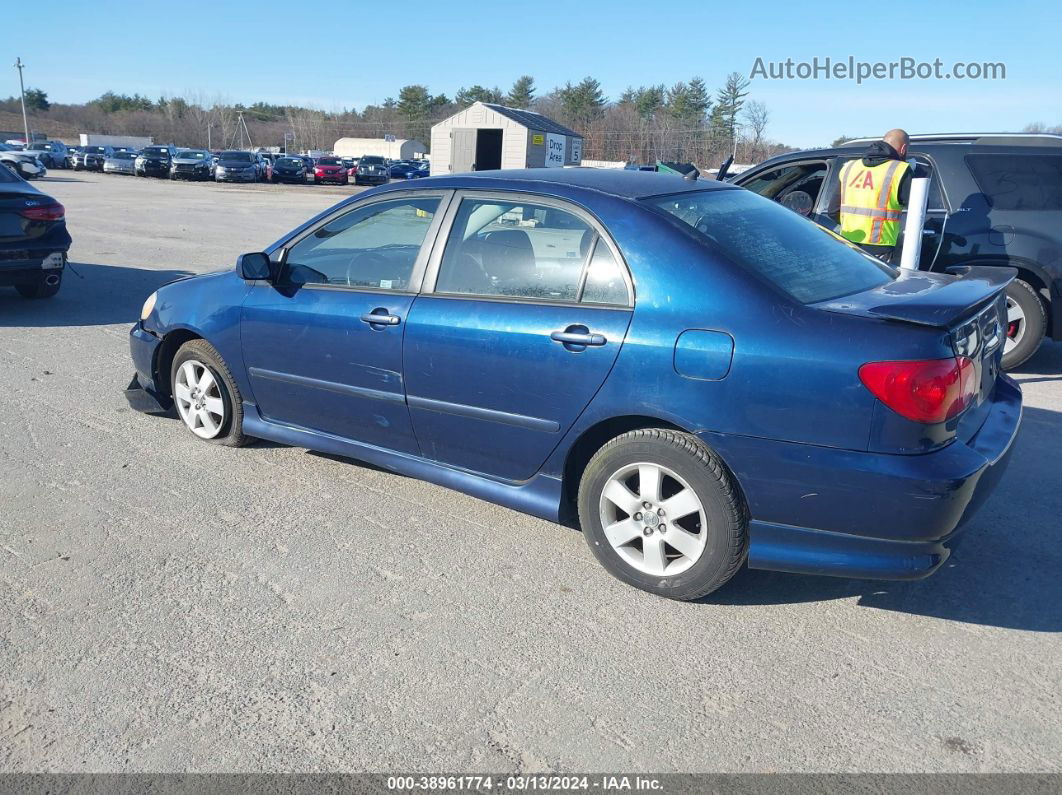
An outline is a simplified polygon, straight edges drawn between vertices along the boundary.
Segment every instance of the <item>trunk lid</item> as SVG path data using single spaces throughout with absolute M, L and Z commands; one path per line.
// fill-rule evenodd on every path
M 879 287 L 859 293 L 818 303 L 812 306 L 827 311 L 949 329 L 976 313 L 1004 290 L 1017 274 L 1016 269 L 1004 267 L 977 267 L 965 266 L 946 274 L 916 271 L 902 271 L 897 279 Z

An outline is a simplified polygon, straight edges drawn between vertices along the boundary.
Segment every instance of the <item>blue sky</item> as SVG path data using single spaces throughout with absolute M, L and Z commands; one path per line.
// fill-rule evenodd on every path
M 420 83 L 452 97 L 458 88 L 476 83 L 507 88 L 521 73 L 534 75 L 540 92 L 592 74 L 613 99 L 628 85 L 671 83 L 699 74 L 714 89 L 733 70 L 749 76 L 757 57 L 770 61 L 854 58 L 859 61 L 942 60 L 946 71 L 955 62 L 1005 62 L 1006 80 L 887 80 L 862 83 L 840 80 L 752 80 L 750 98 L 765 102 L 771 113 L 770 138 L 803 148 L 828 143 L 840 134 L 875 134 L 899 125 L 913 132 L 1018 129 L 1033 121 L 1062 125 L 1062 41 L 1062 3 L 1039 0 L 951 3 L 905 2 L 830 5 L 847 11 L 830 13 L 827 4 L 788 2 L 721 3 L 708 0 L 657 0 L 653 2 L 423 2 L 317 4 L 318 11 L 291 11 L 299 4 L 266 2 L 154 3 L 60 0 L 45 13 L 34 3 L 11 4 L 4 12 L 4 30 L 20 30 L 20 21 L 40 32 L 33 36 L 3 36 L 0 97 L 18 92 L 15 56 L 23 58 L 27 85 L 44 89 L 55 102 L 82 102 L 109 90 L 149 95 L 198 93 L 205 98 L 309 104 L 328 110 L 378 103 L 407 83 Z M 871 10 L 862 23 L 856 10 L 861 5 Z M 367 41 L 361 34 L 376 30 L 383 34 Z

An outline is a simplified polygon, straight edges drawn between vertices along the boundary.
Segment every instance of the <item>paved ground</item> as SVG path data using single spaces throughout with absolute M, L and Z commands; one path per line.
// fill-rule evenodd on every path
M 446 490 L 305 450 L 263 445 L 237 451 L 200 444 L 176 422 L 130 412 L 121 393 L 131 374 L 125 335 L 147 293 L 177 275 L 230 266 L 239 252 L 259 249 L 348 190 L 194 185 L 64 172 L 39 185 L 67 204 L 75 267 L 52 302 L 31 303 L 0 289 L 0 770 L 446 770 L 937 771 L 1062 770 L 1062 527 L 1062 345 L 1047 345 L 1019 375 L 1028 396 L 1025 426 L 1010 471 L 947 569 L 921 583 L 893 584 L 745 572 L 703 604 L 679 604 L 652 597 L 615 582 L 596 565 L 578 533 Z

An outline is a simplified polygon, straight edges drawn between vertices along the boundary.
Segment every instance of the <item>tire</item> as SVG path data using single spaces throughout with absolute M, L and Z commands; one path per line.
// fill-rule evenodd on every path
M 659 596 L 685 601 L 699 598 L 721 587 L 736 573 L 748 555 L 748 510 L 730 474 L 717 456 L 690 434 L 666 429 L 645 429 L 628 432 L 608 442 L 593 456 L 580 479 L 578 505 L 581 528 L 594 556 L 611 574 L 626 583 Z M 642 474 L 655 471 L 655 489 L 650 479 L 643 485 Z M 624 510 L 614 499 L 616 494 L 629 510 Z M 605 522 L 613 531 L 605 532 Z M 613 543 L 629 536 L 625 542 Z
M 1046 311 L 1043 302 L 1033 287 L 1025 281 L 1015 280 L 1008 287 L 1006 292 L 1008 317 L 1007 328 L 1007 339 L 1002 360 L 1002 366 L 1005 371 L 1015 369 L 1029 359 L 1038 349 L 1046 333 L 1047 323 Z
M 229 369 L 214 347 L 202 339 L 193 339 L 181 346 L 173 360 L 170 376 L 171 393 L 180 419 L 187 429 L 201 441 L 224 446 L 239 447 L 247 444 L 252 440 L 242 433 L 242 397 Z M 205 395 L 195 391 L 201 388 L 205 389 Z M 190 383 L 194 389 L 187 388 Z
M 24 298 L 36 300 L 50 298 L 56 295 L 60 289 L 62 276 L 61 272 L 56 275 L 60 278 L 53 284 L 48 284 L 44 281 L 45 277 L 43 275 L 40 280 L 32 284 L 26 284 L 16 285 L 17 292 Z

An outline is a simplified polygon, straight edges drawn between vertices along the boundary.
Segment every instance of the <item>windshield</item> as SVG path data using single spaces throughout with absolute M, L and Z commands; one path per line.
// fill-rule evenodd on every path
M 90 146 L 85 148 L 85 152 L 89 153 L 93 153 L 100 154 L 106 152 L 106 147 L 102 146 Z
M 324 157 L 319 159 L 318 164 L 321 165 L 327 165 L 332 166 L 337 165 L 341 165 L 340 159 Z
M 647 203 L 688 225 L 698 237 L 734 262 L 780 288 L 802 303 L 815 303 L 875 288 L 895 279 L 897 273 L 883 263 L 803 217 L 771 200 L 742 189 L 700 191 L 646 199 Z
M 177 157 L 184 159 L 205 160 L 209 155 L 203 151 L 186 151 L 178 153 Z
M 277 161 L 277 165 L 281 165 L 287 167 L 301 167 L 305 164 L 301 160 L 293 158 L 282 158 Z
M 226 151 L 221 153 L 220 160 L 226 161 L 251 162 L 251 157 L 250 153 L 241 151 Z
M 359 165 L 380 165 L 384 164 L 384 159 L 379 156 L 364 156 L 359 160 Z
M 168 150 L 162 147 L 149 147 L 142 150 L 141 154 L 148 156 L 168 156 L 169 154 Z
M 134 153 L 125 151 L 113 153 L 113 159 L 124 160 L 131 160 L 135 159 L 136 155 Z

